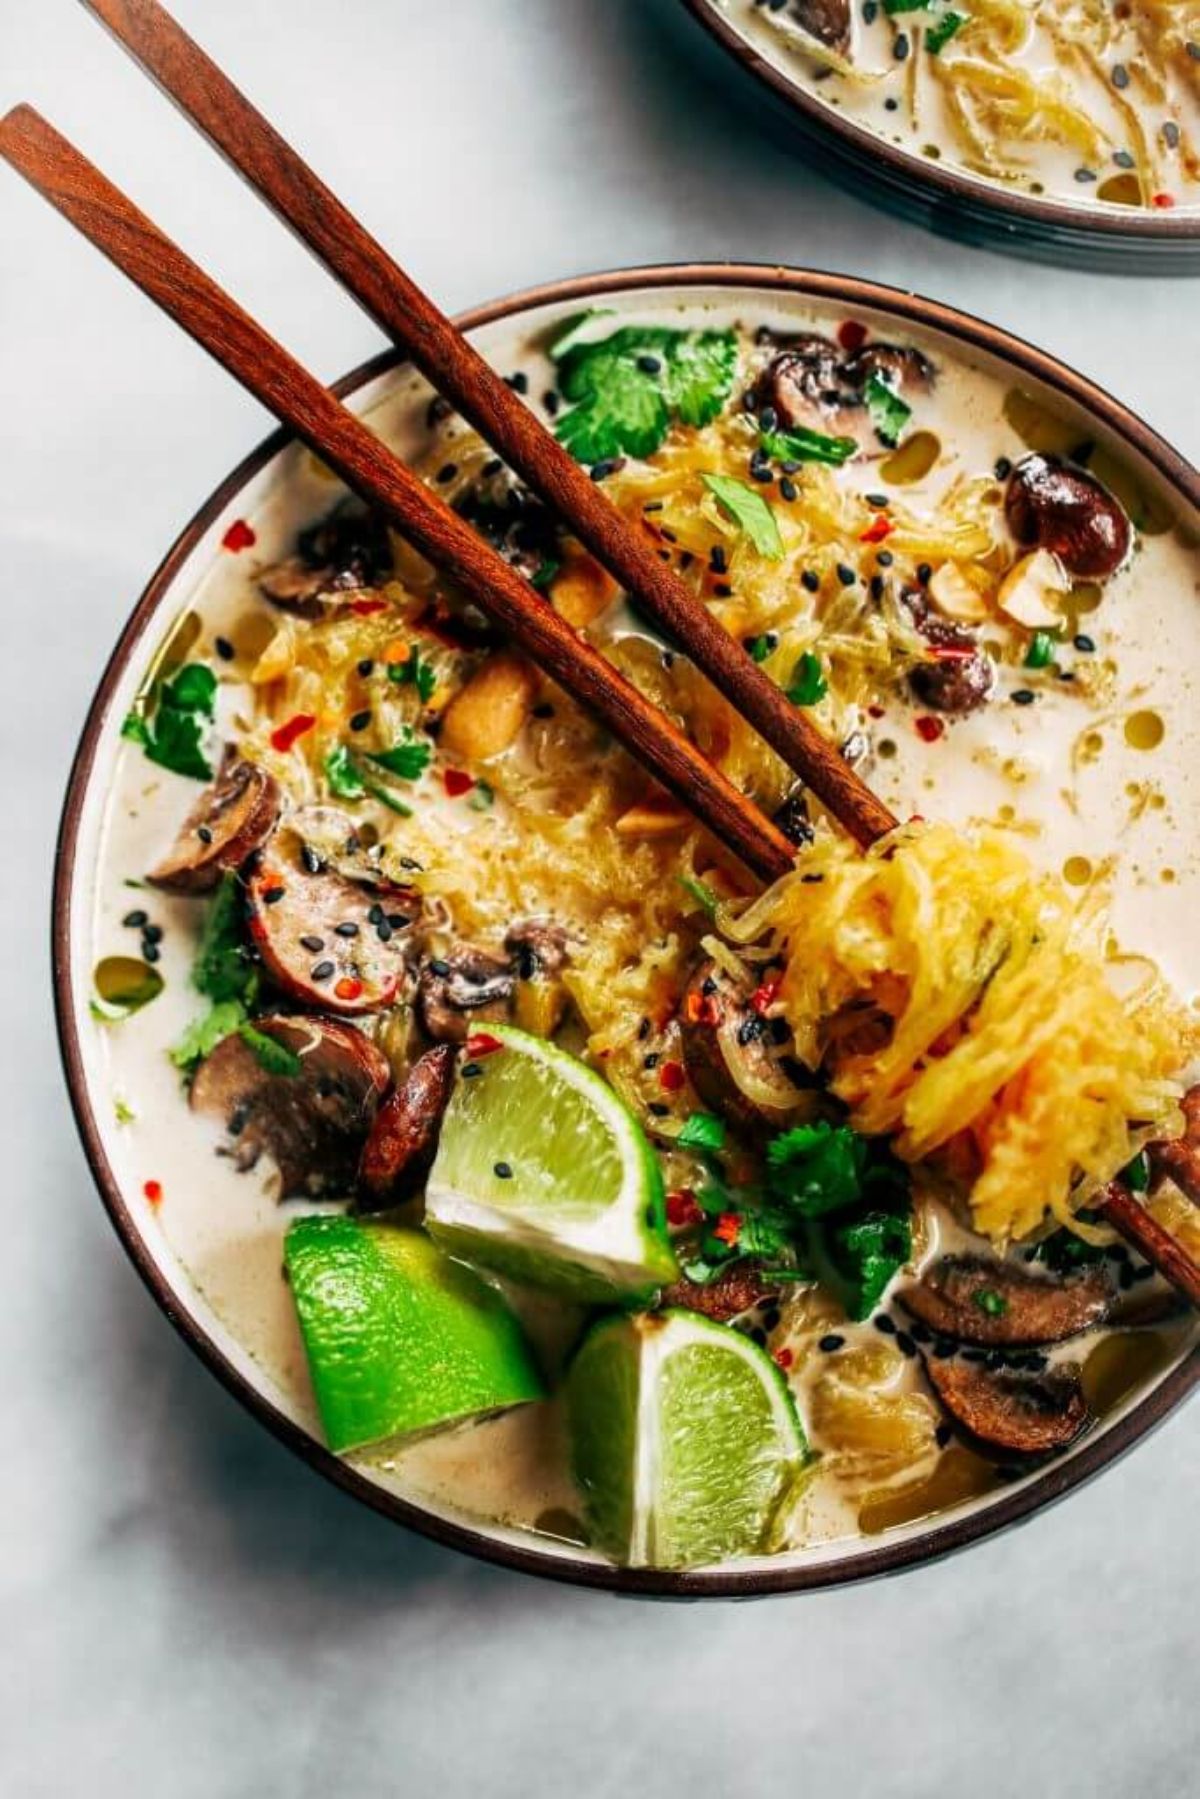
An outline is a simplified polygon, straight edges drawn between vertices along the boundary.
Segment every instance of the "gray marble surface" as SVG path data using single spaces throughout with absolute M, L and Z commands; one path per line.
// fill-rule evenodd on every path
M 181 1346 L 137 1283 L 96 1202 L 68 1112 L 52 1031 L 45 925 L 56 818 L 74 742 L 99 669 L 143 581 L 199 499 L 265 430 L 262 414 L 7 175 L 0 179 L 0 519 L 9 929 L 0 940 L 8 1218 L 0 1264 L 0 1350 L 7 1449 L 0 1489 L 0 1790 L 16 1799 L 66 1794 L 213 1796 L 436 1792 L 449 1795 L 838 1793 L 906 1799 L 1178 1795 L 1196 1788 L 1195 1409 L 1057 1511 L 948 1563 L 860 1590 L 742 1605 L 634 1605 L 476 1567 L 377 1520 L 319 1482 L 253 1425 Z M 731 101 L 672 0 L 179 0 L 177 10 L 419 277 L 454 307 L 552 275 L 626 262 L 702 257 L 808 262 L 916 287 L 1014 327 L 1112 387 L 1196 458 L 1196 286 L 1053 272 L 938 242 L 829 187 L 767 132 L 745 88 Z M 0 103 L 32 98 L 317 369 L 332 376 L 375 349 L 376 335 L 68 0 L 0 0 Z

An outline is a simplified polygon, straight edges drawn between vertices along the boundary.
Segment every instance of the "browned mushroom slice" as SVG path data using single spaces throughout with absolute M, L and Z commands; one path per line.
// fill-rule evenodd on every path
M 699 964 L 686 991 L 679 1015 L 685 1063 L 693 1084 L 704 1103 L 736 1126 L 745 1129 L 761 1128 L 763 1122 L 777 1126 L 785 1121 L 796 1101 L 795 1089 L 779 1067 L 771 1021 L 760 1015 L 732 976 L 711 959 Z
M 945 1360 L 926 1357 L 926 1373 L 935 1393 L 950 1416 L 976 1445 L 1000 1459 L 1027 1459 L 1045 1456 L 1066 1449 L 1092 1421 L 1077 1366 L 1070 1364 L 1033 1375 L 959 1359 Z
M 256 1052 L 236 1033 L 224 1039 L 202 1062 L 191 1084 L 191 1108 L 224 1123 L 230 1140 L 227 1150 L 242 1171 L 253 1167 L 265 1152 L 277 1163 L 281 1180 L 280 1199 L 301 1195 L 317 1198 L 350 1193 L 362 1145 L 390 1079 L 390 1066 L 376 1046 L 353 1026 L 328 1018 L 270 1016 L 256 1020 L 254 1028 L 300 1061 L 295 1074 L 269 1073 Z
M 818 334 L 805 334 L 794 339 L 765 368 L 748 395 L 748 406 L 766 417 L 763 424 L 779 426 L 783 431 L 801 428 L 810 429 L 826 434 L 852 435 L 865 426 L 862 395 L 841 380 L 841 351 L 834 341 Z
M 1052 551 L 1073 576 L 1101 581 L 1112 575 L 1128 555 L 1131 537 L 1130 523 L 1121 505 L 1095 477 L 1049 456 L 1033 453 L 1019 462 L 1010 475 L 1005 498 L 1006 519 L 1018 542 Z
M 1194 1203 L 1200 1205 L 1200 1084 L 1184 1095 L 1181 1104 L 1185 1120 L 1185 1130 L 1179 1138 L 1150 1145 L 1148 1153 L 1156 1184 L 1168 1178 Z
M 440 1124 L 452 1091 L 456 1053 L 448 1046 L 438 1046 L 422 1055 L 379 1110 L 362 1155 L 359 1171 L 359 1209 L 383 1209 L 409 1196 L 432 1165 Z
M 921 1281 L 900 1293 L 900 1302 L 908 1312 L 941 1336 L 973 1344 L 1013 1347 L 1054 1343 L 1070 1337 L 1104 1320 L 1117 1295 L 1103 1267 L 1092 1267 L 1066 1280 L 1035 1272 L 1027 1266 L 980 1256 L 945 1256 L 925 1273 Z
M 393 555 L 386 525 L 373 514 L 341 508 L 299 536 L 298 553 L 265 570 L 259 578 L 260 592 L 276 606 L 304 617 L 318 617 L 326 602 L 376 585 L 393 571 Z
M 916 628 L 931 648 L 932 660 L 918 664 L 910 671 L 909 681 L 915 695 L 922 704 L 945 714 L 960 715 L 976 710 L 988 700 L 995 686 L 995 667 L 970 632 L 934 612 L 920 589 L 908 588 L 900 596 L 913 618 Z
M 846 358 L 842 370 L 844 379 L 859 390 L 874 376 L 898 392 L 914 395 L 931 392 L 935 382 L 935 370 L 926 356 L 914 347 L 882 343 L 869 343 Z
M 760 1276 L 761 1263 L 751 1260 L 739 1262 L 708 1284 L 695 1283 L 684 1277 L 663 1289 L 660 1295 L 660 1305 L 665 1308 L 682 1308 L 697 1312 L 717 1322 L 727 1322 L 761 1304 L 765 1299 L 778 1293 L 778 1283 L 765 1283 Z
M 330 865 L 328 859 L 303 836 L 293 820 L 278 828 L 246 885 L 250 931 L 267 970 L 281 989 L 302 1004 L 352 1017 L 395 1003 L 407 975 L 410 928 L 422 910 L 420 896 L 413 888 L 351 880 Z M 353 841 L 353 826 L 346 820 L 347 839 Z
M 231 747 L 226 753 L 215 784 L 206 788 L 190 811 L 168 855 L 146 876 L 155 886 L 186 893 L 210 892 L 227 870 L 238 870 L 267 839 L 277 823 L 282 801 L 276 782 L 264 769 L 241 759 Z
M 790 14 L 804 30 L 822 44 L 843 54 L 849 49 L 851 32 L 851 16 L 849 0 L 796 0 Z
M 505 936 L 505 948 L 512 954 L 516 978 L 513 999 L 513 1021 L 522 1028 L 540 1036 L 551 1036 L 561 1021 L 567 1001 L 567 992 L 561 977 L 569 959 L 568 935 L 562 926 L 547 918 L 532 918 L 515 923 Z
M 463 1043 L 469 1034 L 487 1023 L 505 1021 L 509 1015 L 516 980 L 509 960 L 470 946 L 460 946 L 426 962 L 420 973 L 417 1000 L 420 1019 L 426 1033 L 438 1043 Z

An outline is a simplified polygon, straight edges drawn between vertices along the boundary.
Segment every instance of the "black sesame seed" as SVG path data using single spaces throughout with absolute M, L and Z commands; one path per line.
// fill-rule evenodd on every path
M 783 476 L 780 482 L 780 491 L 784 501 L 793 502 L 798 498 L 799 491 L 794 481 L 789 476 Z
M 779 423 L 778 415 L 774 407 L 768 405 L 760 412 L 758 422 L 762 433 L 771 434 L 776 431 Z
M 727 572 L 728 565 L 726 552 L 723 546 L 718 545 L 713 547 L 710 553 L 710 567 L 715 574 L 723 574 Z
M 789 459 L 782 462 L 780 466 L 783 474 L 790 476 L 796 475 L 799 471 L 802 465 L 798 460 L 793 459 Z
M 885 581 L 881 575 L 875 574 L 870 578 L 869 589 L 871 598 L 877 602 L 882 600 L 885 590 Z
M 661 1118 L 667 1116 L 670 1110 L 669 1106 L 661 1102 L 650 1102 L 647 1108 L 651 1115 Z
M 377 936 L 380 942 L 386 943 L 391 940 L 393 933 L 391 925 L 385 919 L 378 922 L 375 928 Z
M 497 1177 L 503 1180 L 507 1180 L 512 1178 L 513 1171 L 511 1165 L 504 1161 L 497 1161 L 494 1165 L 493 1170 Z
M 1122 64 L 1117 63 L 1112 70 L 1112 82 L 1117 89 L 1124 90 L 1129 86 L 1130 78 L 1127 68 Z
M 124 927 L 132 929 L 140 929 L 148 923 L 148 915 L 144 910 L 138 909 L 126 914 L 122 921 Z
M 239 1136 L 247 1124 L 249 1115 L 248 1110 L 245 1106 L 238 1106 L 229 1117 L 227 1128 L 229 1135 L 233 1137 Z
M 356 713 L 349 718 L 349 729 L 353 732 L 361 732 L 370 725 L 372 714 L 368 709 Z
M 652 1070 L 657 1067 L 661 1059 L 659 1053 L 650 1053 L 645 1056 L 643 1060 L 643 1067 L 648 1070 Z
M 218 635 L 214 640 L 214 647 L 219 658 L 224 661 L 232 661 L 236 653 L 234 645 L 226 638 Z
M 160 958 L 161 951 L 156 944 L 149 942 L 143 942 L 142 949 L 143 956 L 146 962 L 152 964 L 156 963 Z
M 845 1338 L 837 1333 L 829 1333 L 820 1339 L 818 1345 L 819 1350 L 825 1353 L 832 1353 L 844 1346 Z
M 367 915 L 369 922 L 376 925 L 381 922 L 384 916 L 383 909 L 379 903 L 375 903 L 369 909 Z
M 901 1330 L 896 1333 L 896 1343 L 902 1354 L 910 1359 L 917 1354 L 915 1341 L 908 1332 Z
M 545 392 L 542 397 L 542 404 L 549 416 L 553 417 L 557 415 L 561 403 L 559 394 L 555 390 L 551 389 Z
M 869 25 L 873 23 L 878 15 L 878 0 L 865 0 L 862 9 L 862 17 L 865 23 Z
M 359 935 L 359 925 L 353 921 L 345 921 L 335 925 L 335 934 L 342 938 L 353 938 Z
M 308 873 L 314 875 L 321 873 L 324 867 L 323 859 L 309 844 L 302 844 L 300 854 L 303 866 Z
M 914 1321 L 908 1327 L 909 1333 L 917 1343 L 925 1344 L 931 1341 L 932 1334 L 926 1326 L 918 1321 Z
M 918 582 L 922 585 L 927 585 L 932 577 L 932 566 L 923 562 L 917 566 L 916 573 Z
M 646 374 L 657 374 L 661 372 L 663 366 L 661 358 L 651 353 L 642 353 L 637 356 L 636 361 L 637 368 Z
M 437 473 L 436 480 L 438 484 L 445 485 L 453 481 L 458 473 L 458 465 L 451 462 L 442 466 Z
M 416 860 L 406 856 L 401 856 L 399 859 L 401 867 L 408 871 L 422 871 L 423 865 Z
M 285 887 L 278 886 L 265 890 L 261 896 L 263 904 L 272 906 L 280 902 L 285 895 Z
M 652 1028 L 650 1018 L 644 1017 L 639 1024 L 637 1035 L 640 1041 L 644 1041 L 650 1034 Z
M 944 1421 L 937 1426 L 935 1433 L 935 1440 L 938 1447 L 943 1449 L 949 1445 L 953 1435 L 952 1427 Z
M 855 585 L 857 578 L 855 571 L 846 564 L 838 564 L 836 571 L 838 579 L 842 586 L 847 587 Z
M 449 976 L 451 971 L 450 966 L 445 960 L 439 958 L 431 960 L 428 965 L 431 972 L 440 978 L 445 978 Z
M 894 97 L 889 96 L 885 99 L 884 104 L 885 110 L 892 112 L 898 111 L 899 101 Z
M 876 493 L 869 493 L 864 496 L 865 502 L 868 506 L 878 509 L 884 509 L 890 504 L 888 495 Z
M 506 377 L 506 384 L 515 392 L 519 394 L 527 394 L 529 385 L 528 377 L 523 371 L 518 371 Z
M 910 52 L 911 45 L 907 34 L 902 32 L 897 34 L 893 48 L 893 55 L 895 60 L 901 62 L 906 60 Z
M 896 1335 L 897 1329 L 895 1322 L 888 1314 L 883 1313 L 876 1316 L 873 1320 L 875 1328 L 882 1334 L 891 1336 Z
M 889 567 L 893 565 L 894 561 L 894 556 L 892 552 L 886 549 L 880 549 L 877 553 L 876 561 L 880 567 Z
M 393 931 L 404 930 L 411 922 L 411 918 L 406 914 L 398 912 L 387 913 L 386 922 Z
M 474 1078 L 482 1074 L 483 1070 L 482 1065 L 477 1062 L 472 1061 L 464 1064 L 461 1070 L 462 1077 L 468 1079 Z
M 145 942 L 152 945 L 160 943 L 164 936 L 163 928 L 157 924 L 147 923 L 144 928 L 143 935 Z
M 801 584 L 809 593 L 818 593 L 820 586 L 820 576 L 813 570 L 804 570 L 801 576 Z
M 1086 167 L 1078 167 L 1074 173 L 1074 177 L 1077 182 L 1084 184 L 1093 183 L 1098 179 L 1095 171 Z
M 1036 696 L 1032 690 L 1023 688 L 1014 691 L 1011 696 L 1013 703 L 1020 706 L 1027 706 L 1034 703 Z
M 1180 140 L 1180 129 L 1177 123 L 1173 121 L 1167 121 L 1162 128 L 1162 138 L 1167 147 L 1173 149 L 1178 147 Z
M 950 1340 L 939 1340 L 934 1344 L 932 1353 L 936 1359 L 945 1360 L 952 1358 L 956 1352 L 956 1345 Z
M 1095 642 L 1089 635 L 1081 633 L 1074 637 L 1073 642 L 1075 649 L 1081 653 L 1087 654 L 1095 652 L 1096 646 Z
M 315 982 L 322 982 L 331 978 L 335 972 L 335 964 L 328 960 L 324 960 L 313 966 L 310 972 L 310 978 Z
M 999 457 L 994 466 L 994 475 L 999 480 L 1005 480 L 1012 472 L 1012 462 L 1006 457 Z
M 968 1348 L 963 1351 L 963 1360 L 973 1364 L 986 1364 L 989 1358 L 987 1352 L 977 1348 Z
M 319 954 L 325 947 L 323 938 L 314 934 L 306 934 L 300 938 L 301 945 L 312 954 Z
M 1113 153 L 1113 163 L 1124 169 L 1133 169 L 1136 165 L 1134 156 L 1126 150 L 1122 149 Z
M 764 485 L 770 485 L 774 483 L 775 476 L 769 466 L 758 464 L 752 462 L 749 471 L 752 479 Z

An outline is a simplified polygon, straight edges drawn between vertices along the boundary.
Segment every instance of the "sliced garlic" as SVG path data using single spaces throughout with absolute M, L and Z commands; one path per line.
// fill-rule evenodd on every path
M 980 622 L 988 616 L 988 608 L 985 596 L 974 584 L 961 565 L 947 561 L 937 569 L 930 579 L 927 591 L 937 610 L 945 616 L 957 621 L 968 623 Z
M 998 596 L 998 606 L 1008 617 L 1030 629 L 1055 628 L 1062 623 L 1064 599 L 1071 589 L 1070 577 L 1058 558 L 1047 549 L 1038 549 L 1017 562 L 1002 582 Z

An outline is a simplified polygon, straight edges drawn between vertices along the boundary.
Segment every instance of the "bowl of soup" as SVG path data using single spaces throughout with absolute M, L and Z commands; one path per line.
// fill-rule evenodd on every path
M 1188 464 L 1112 398 L 1015 338 L 933 303 L 838 276 L 720 265 L 623 272 L 545 287 L 469 314 L 463 328 L 662 557 L 906 822 L 865 857 L 563 526 L 406 364 L 386 354 L 340 383 L 346 401 L 774 819 L 796 847 L 796 871 L 766 895 L 718 841 L 300 445 L 272 437 L 205 502 L 142 595 L 98 688 L 70 784 L 55 885 L 55 981 L 68 1086 L 96 1181 L 118 1235 L 167 1316 L 238 1399 L 315 1469 L 396 1521 L 492 1561 L 618 1591 L 726 1595 L 817 1587 L 923 1562 L 1029 1515 L 1108 1464 L 1181 1403 L 1200 1371 L 1195 1315 L 1104 1223 L 1094 1190 L 1118 1171 L 1162 1225 L 1197 1253 L 1196 905 L 1199 732 L 1188 676 L 1200 634 L 1200 482 Z M 803 1015 L 806 970 L 851 971 L 867 942 L 936 948 L 941 922 L 974 908 L 979 947 L 953 1024 L 907 951 L 887 947 L 888 977 L 836 995 L 814 1037 Z M 902 1126 L 888 1096 L 940 1083 L 935 1112 L 974 1086 L 990 1003 L 988 1053 L 1010 1059 L 983 1129 Z M 1095 1033 L 1123 1048 L 1089 1072 L 1085 1102 L 1052 1085 Z M 1048 1103 L 1004 1140 L 1005 1094 Z M 1107 1083 L 1116 1122 L 1102 1141 L 1084 1131 Z M 1094 1178 L 1059 1180 L 1065 1142 Z M 1052 942 L 1072 976 L 1037 981 Z
M 690 11 L 715 41 L 770 93 L 829 166 L 938 231 L 1030 255 L 1135 272 L 1193 272 L 1200 264 L 1200 13 L 1195 4 L 1110 6 L 1075 0 L 1041 6 L 998 0 L 972 7 L 904 0 L 684 0 Z

